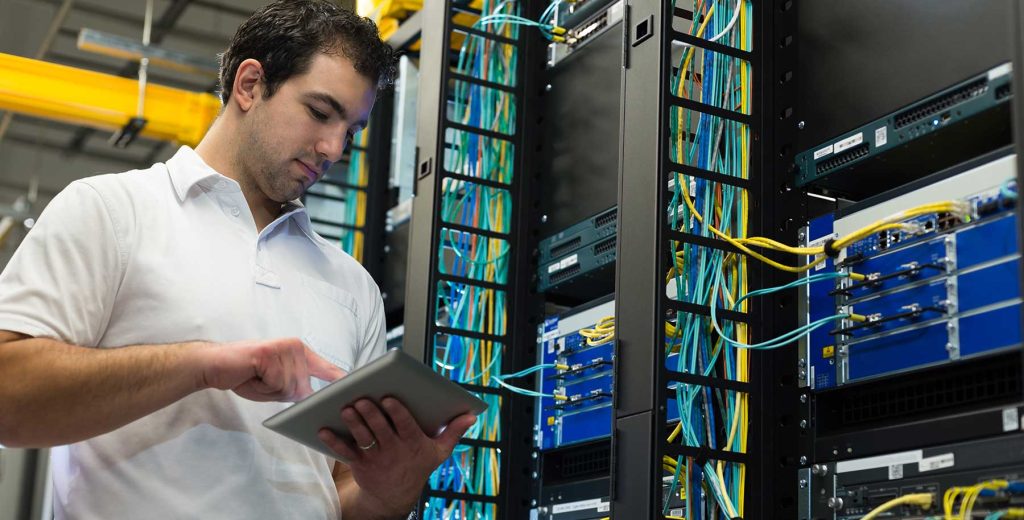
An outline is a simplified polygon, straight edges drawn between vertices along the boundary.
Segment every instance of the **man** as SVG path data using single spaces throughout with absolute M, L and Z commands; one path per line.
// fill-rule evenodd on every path
M 333 518 L 403 518 L 411 511 L 430 472 L 447 457 L 475 418 L 461 415 L 438 438 L 427 437 L 397 400 L 362 401 L 340 412 L 357 441 L 349 445 L 324 430 L 322 441 L 352 462 L 345 466 L 261 427 L 261 421 L 311 392 L 310 376 L 330 381 L 384 353 L 383 307 L 378 289 L 361 265 L 313 232 L 304 209 L 295 201 L 341 155 L 350 137 L 365 125 L 378 85 L 387 85 L 394 75 L 394 55 L 380 40 L 374 24 L 323 1 L 274 2 L 242 24 L 220 61 L 223 110 L 195 151 L 183 146 L 171 160 L 144 170 L 88 178 L 73 183 L 52 201 L 0 277 L 0 444 L 24 447 L 59 446 L 52 450 L 55 513 L 58 518 Z

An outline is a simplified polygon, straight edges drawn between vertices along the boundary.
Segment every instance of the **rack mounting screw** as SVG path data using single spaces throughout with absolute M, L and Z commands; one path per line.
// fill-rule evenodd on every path
M 827 502 L 828 507 L 834 510 L 842 509 L 844 504 L 842 498 L 836 497 L 830 497 Z
M 807 403 L 808 399 L 807 395 L 805 394 L 801 394 L 800 398 L 800 402 L 803 403 Z
M 813 475 L 819 476 L 823 476 L 827 475 L 828 471 L 828 466 L 824 464 L 814 464 L 811 470 Z
M 805 128 L 806 124 L 805 121 L 799 121 L 797 125 L 797 128 L 801 130 Z
M 808 461 L 807 457 L 805 456 L 800 456 L 799 461 L 800 464 L 805 466 Z
M 806 429 L 808 425 L 808 421 L 805 419 L 804 419 L 800 421 L 800 428 L 802 429 Z
M 800 479 L 799 482 L 799 486 L 802 490 L 803 489 L 807 488 L 808 482 L 806 479 Z

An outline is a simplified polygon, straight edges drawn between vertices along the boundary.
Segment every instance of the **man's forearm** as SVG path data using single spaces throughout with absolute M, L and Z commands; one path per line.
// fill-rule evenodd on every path
M 162 408 L 204 387 L 201 367 L 196 359 L 197 352 L 205 346 L 201 342 L 164 345 L 147 345 L 117 348 L 84 348 L 48 339 L 31 338 L 0 344 L 0 444 L 21 447 L 43 447 L 72 443 L 106 433 Z

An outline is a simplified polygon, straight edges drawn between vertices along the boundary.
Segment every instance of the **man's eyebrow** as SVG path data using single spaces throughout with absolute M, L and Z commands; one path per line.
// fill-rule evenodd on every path
M 345 119 L 347 116 L 347 111 L 343 105 L 333 97 L 328 94 L 320 92 L 312 92 L 305 94 L 305 97 L 322 102 L 327 104 L 338 114 L 341 119 Z
M 348 112 L 343 105 L 332 96 L 322 92 L 311 92 L 304 95 L 308 98 L 323 102 L 327 104 L 338 114 L 341 119 L 346 119 Z M 353 125 L 361 129 L 367 127 L 368 121 L 364 119 L 357 122 Z

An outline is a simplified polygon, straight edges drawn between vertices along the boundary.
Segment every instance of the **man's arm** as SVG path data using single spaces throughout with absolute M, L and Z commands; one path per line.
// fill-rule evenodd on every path
M 296 338 L 226 343 L 191 342 L 166 345 L 144 345 L 115 348 L 85 348 L 50 339 L 34 338 L 8 331 L 0 331 L 0 444 L 15 447 L 43 447 L 72 443 L 111 431 L 162 408 L 196 391 L 210 388 L 234 391 L 242 397 L 257 401 L 295 401 L 311 393 L 309 375 L 332 381 L 344 375 L 341 370 L 316 355 Z

